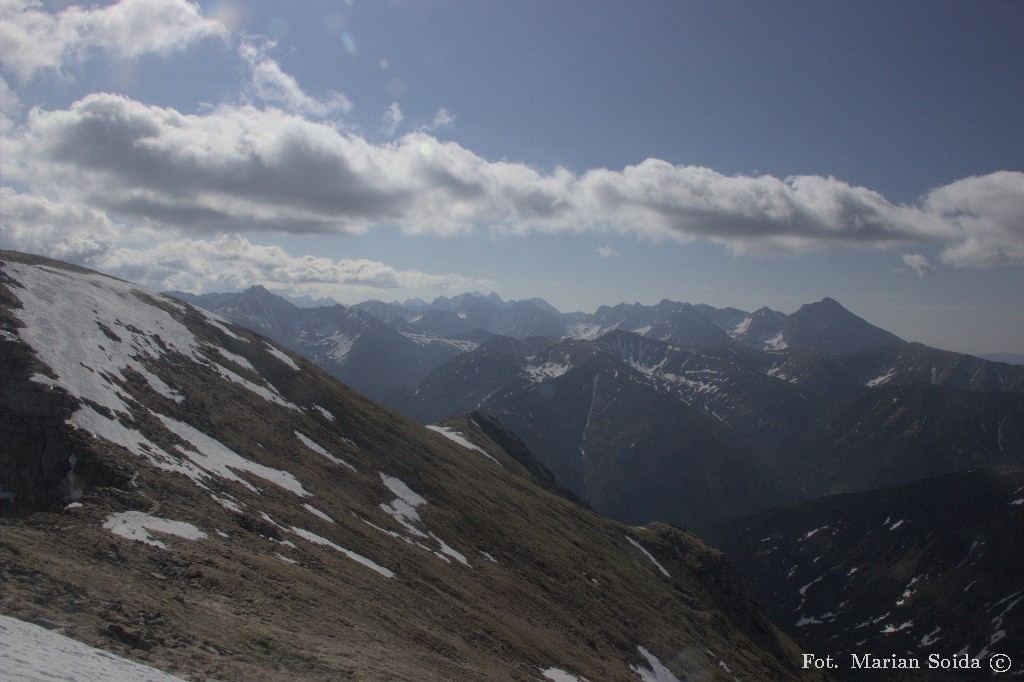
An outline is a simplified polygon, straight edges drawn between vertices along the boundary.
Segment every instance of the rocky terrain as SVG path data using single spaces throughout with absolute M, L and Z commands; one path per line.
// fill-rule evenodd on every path
M 811 651 L 841 660 L 844 671 L 835 675 L 852 679 L 992 679 L 988 656 L 1001 653 L 1011 656 L 1013 676 L 1024 674 L 1024 543 L 1024 467 L 1008 467 L 951 474 L 897 487 L 827 497 L 727 522 L 699 531 L 703 538 L 726 550 L 744 580 L 771 617 Z M 893 672 L 848 671 L 850 656 L 867 653 L 879 658 L 912 657 L 922 662 L 922 671 Z M 925 669 L 930 655 L 951 661 L 956 657 L 980 660 L 982 669 Z
M 567 497 L 496 423 L 462 434 L 458 424 L 429 430 L 349 389 L 308 361 L 257 335 L 198 309 L 128 283 L 45 259 L 6 252 L 0 258 L 0 438 L 6 444 L 0 457 L 0 614 L 33 623 L 186 679 L 537 680 L 815 679 L 798 666 L 800 650 L 759 612 L 721 554 L 685 531 L 665 524 L 631 527 L 603 519 Z M 9 661 L 19 654 L 4 642 L 0 654 Z

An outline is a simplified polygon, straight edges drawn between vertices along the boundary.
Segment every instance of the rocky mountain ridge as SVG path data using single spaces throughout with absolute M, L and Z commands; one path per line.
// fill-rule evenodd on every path
M 662 523 L 632 528 L 611 522 L 534 482 L 539 472 L 491 423 L 486 450 L 474 444 L 475 434 L 429 430 L 367 399 L 268 339 L 199 309 L 122 281 L 38 257 L 4 252 L 0 256 L 0 417 L 5 447 L 0 458 L 0 611 L 189 679 L 537 680 L 816 679 L 798 667 L 799 652 L 751 603 L 722 556 L 692 535 Z
M 408 301 L 403 304 L 371 300 L 352 306 L 339 305 L 317 308 L 301 308 L 258 285 L 241 292 L 196 295 L 171 291 L 174 296 L 263 334 L 313 360 L 331 374 L 375 399 L 387 401 L 393 393 L 416 385 L 428 372 L 495 335 L 521 340 L 540 337 L 556 340 L 565 337 L 593 339 L 615 330 L 630 331 L 644 337 L 690 347 L 732 346 L 762 350 L 804 345 L 829 353 L 855 352 L 902 341 L 854 315 L 831 299 L 803 306 L 790 316 L 764 307 L 754 313 L 664 300 L 650 307 L 639 303 L 600 307 L 594 314 L 562 313 L 541 299 L 504 301 L 496 294 L 464 294 L 451 298 L 440 297 L 431 303 Z

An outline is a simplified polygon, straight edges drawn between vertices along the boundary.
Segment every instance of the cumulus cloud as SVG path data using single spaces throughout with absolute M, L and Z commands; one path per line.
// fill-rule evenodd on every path
M 109 219 L 104 212 L 87 206 L 52 201 L 44 197 L 19 193 L 8 187 L 0 187 L 0 204 L 4 208 L 0 215 L 0 240 L 6 248 L 47 255 L 54 258 L 79 263 L 84 263 L 108 253 L 118 241 L 125 238 L 127 230 Z
M 777 252 L 793 253 L 847 246 L 945 245 L 941 260 L 954 265 L 1024 265 L 1024 173 L 1000 172 L 959 181 L 934 189 L 916 205 L 894 205 L 877 192 L 830 177 L 810 176 L 726 175 L 707 168 L 649 159 L 621 170 L 595 169 L 579 175 L 562 168 L 546 173 L 521 163 L 486 160 L 464 147 L 417 130 L 384 144 L 375 144 L 326 122 L 303 117 L 300 111 L 224 105 L 197 115 L 145 104 L 114 94 L 93 94 L 60 111 L 32 110 L 24 126 L 4 139 L 18 163 L 4 166 L 5 173 L 42 195 L 105 212 L 117 221 L 167 227 L 201 236 L 256 230 L 299 234 L 361 232 L 383 225 L 396 226 L 408 233 L 449 236 L 480 231 L 502 234 L 603 231 L 649 239 L 704 240 L 722 244 L 736 254 Z
M 902 259 L 904 264 L 910 267 L 917 273 L 918 277 L 923 277 L 934 271 L 934 267 L 923 254 L 903 254 Z
M 317 98 L 308 94 L 302 89 L 294 78 L 282 70 L 278 63 L 267 55 L 267 51 L 273 47 L 275 43 L 271 42 L 260 47 L 250 43 L 243 43 L 239 49 L 239 54 L 248 64 L 251 70 L 251 81 L 247 88 L 248 94 L 268 104 L 280 107 L 287 112 L 321 118 L 350 111 L 353 104 L 342 94 L 331 90 L 324 98 Z
M 618 251 L 607 245 L 603 245 L 594 249 L 599 257 L 605 259 L 620 255 Z
M 943 251 L 941 257 L 944 262 L 958 266 L 1024 266 L 1024 173 L 1003 171 L 982 176 L 969 177 L 931 191 L 927 196 L 924 205 L 926 210 L 940 215 L 958 227 L 959 237 Z
M 211 240 L 179 239 L 161 243 L 145 249 L 117 248 L 104 257 L 104 270 L 162 289 L 197 291 L 247 287 L 257 283 L 279 287 L 295 294 L 332 295 L 344 290 L 378 291 L 397 288 L 469 290 L 494 283 L 456 274 L 433 274 L 417 271 L 399 270 L 380 262 L 363 259 L 332 259 L 307 255 L 294 257 L 281 247 L 254 244 L 240 234 L 226 234 Z
M 183 0 L 123 0 L 112 5 L 87 9 L 77 6 L 71 6 L 56 14 L 45 12 L 40 0 L 4 0 L 0 5 L 0 42 L 4 47 L 3 65 L 24 82 L 42 71 L 62 72 L 70 64 L 80 63 L 93 52 L 103 52 L 122 59 L 133 59 L 152 53 L 165 56 L 183 49 L 195 41 L 213 37 L 226 38 L 227 28 L 215 20 L 204 18 L 197 4 Z
M 377 291 L 399 288 L 412 289 L 435 289 L 463 291 L 493 287 L 492 281 L 453 273 L 434 274 L 413 270 L 398 270 L 386 264 L 366 259 L 333 259 L 311 256 L 293 256 L 279 246 L 257 245 L 237 233 L 224 234 L 210 240 L 169 237 L 155 230 L 144 232 L 110 221 L 103 212 L 84 206 L 60 203 L 37 196 L 22 194 L 4 186 L 0 191 L 4 211 L 0 217 L 0 239 L 6 248 L 35 253 L 98 269 L 154 288 L 193 291 L 246 287 L 259 283 L 278 286 L 295 294 L 334 295 L 346 290 Z

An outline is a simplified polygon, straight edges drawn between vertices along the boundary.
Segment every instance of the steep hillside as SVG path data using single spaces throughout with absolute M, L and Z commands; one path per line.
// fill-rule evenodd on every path
M 7 445 L 0 453 L 0 613 L 43 625 L 82 641 L 190 679 L 539 680 L 801 679 L 797 649 L 762 616 L 743 591 L 721 554 L 684 531 L 665 525 L 627 527 L 608 521 L 533 482 L 508 455 L 468 447 L 377 405 L 266 339 L 185 304 L 112 278 L 39 258 L 4 252 L 0 272 L 0 436 Z
M 603 514 L 630 524 L 661 519 L 686 526 L 705 524 L 779 504 L 831 493 L 882 487 L 974 467 L 1024 463 L 1024 369 L 906 343 L 848 356 L 834 356 L 804 346 L 768 351 L 728 346 L 689 348 L 615 329 L 592 340 L 565 338 L 540 347 L 489 342 L 433 370 L 415 389 L 392 396 L 391 405 L 424 423 L 473 410 L 491 413 L 518 435 L 561 482 Z
M 724 548 L 769 614 L 812 652 L 831 655 L 843 665 L 834 674 L 852 679 L 990 679 L 989 655 L 1000 653 L 1011 655 L 1015 674 L 1022 675 L 1024 664 L 1024 562 L 1024 467 L 963 472 L 892 488 L 823 498 L 702 529 L 701 536 Z M 870 654 L 883 659 L 909 656 L 922 661 L 922 671 L 910 675 L 849 670 L 850 654 Z M 964 657 L 980 659 L 982 669 L 975 673 L 965 669 L 926 670 L 929 655 L 945 658 Z

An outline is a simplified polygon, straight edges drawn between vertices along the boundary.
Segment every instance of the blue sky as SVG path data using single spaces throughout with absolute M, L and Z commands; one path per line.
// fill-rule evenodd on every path
M 599 304 L 670 299 L 753 310 L 764 305 L 786 312 L 826 296 L 907 339 L 969 353 L 1024 350 L 1024 2 L 570 2 L 246 1 L 126 0 L 96 5 L 0 0 L 1 241 L 3 246 L 62 258 L 159 288 L 224 291 L 261 283 L 273 290 L 358 302 L 495 290 L 505 298 L 543 297 L 562 310 L 592 310 Z

